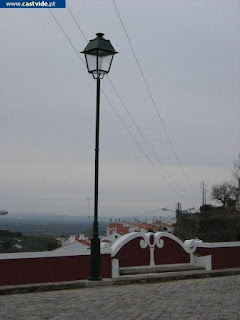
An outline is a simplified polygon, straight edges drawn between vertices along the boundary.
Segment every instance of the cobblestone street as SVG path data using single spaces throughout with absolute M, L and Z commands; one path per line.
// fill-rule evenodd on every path
M 24 319 L 28 320 L 39 319 L 69 320 L 114 319 L 134 320 L 137 319 L 176 319 L 180 320 L 187 319 L 195 320 L 200 319 L 232 319 L 230 320 L 240 319 L 240 276 L 231 276 L 227 277 L 177 281 L 173 282 L 136 285 L 112 286 L 74 290 L 64 290 L 60 291 L 0 296 L 0 320 L 19 320 Z

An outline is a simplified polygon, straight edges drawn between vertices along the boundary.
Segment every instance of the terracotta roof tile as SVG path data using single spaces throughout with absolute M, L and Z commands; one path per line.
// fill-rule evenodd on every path
M 113 223 L 115 224 L 110 224 L 108 228 L 111 229 L 115 229 L 115 231 L 123 235 L 127 234 L 128 232 L 129 234 L 129 227 L 124 227 L 122 223 Z M 109 230 L 109 234 L 112 234 L 113 232 L 113 230 Z
M 82 240 L 77 239 L 78 242 L 86 246 L 90 247 L 91 246 L 91 242 L 89 240 L 85 240 L 81 239 Z

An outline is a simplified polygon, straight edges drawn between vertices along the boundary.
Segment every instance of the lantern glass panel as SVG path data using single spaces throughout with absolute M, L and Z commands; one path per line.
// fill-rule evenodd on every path
M 94 50 L 85 54 L 87 64 L 88 72 L 94 74 L 104 75 L 104 74 L 109 72 L 114 54 L 101 50 Z
M 100 74 L 108 73 L 110 70 L 111 65 L 113 57 L 113 54 L 108 52 L 106 52 L 99 50 L 98 53 L 98 69 Z
M 92 73 L 92 72 L 97 70 L 97 52 L 96 50 L 89 53 L 88 53 L 85 55 L 87 64 L 88 72 L 91 73 Z

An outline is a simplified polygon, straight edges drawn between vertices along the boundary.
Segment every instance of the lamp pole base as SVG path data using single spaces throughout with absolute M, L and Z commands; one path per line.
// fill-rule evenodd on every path
M 90 275 L 89 280 L 94 281 L 99 281 L 103 279 L 100 276 L 101 259 L 100 248 L 100 240 L 98 236 L 93 236 L 93 238 L 91 240 L 91 264 Z
M 89 277 L 88 280 L 91 281 L 102 281 L 102 278 L 101 277 L 94 279 L 96 278 L 93 278 Z

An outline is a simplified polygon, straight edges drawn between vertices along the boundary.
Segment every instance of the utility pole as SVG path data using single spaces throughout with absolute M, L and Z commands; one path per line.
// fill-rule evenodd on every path
M 88 197 L 86 198 L 88 202 L 88 216 L 90 219 L 90 199 L 92 198 Z
M 182 227 L 181 229 L 182 219 L 182 207 L 180 203 L 178 201 L 176 208 L 176 216 L 179 223 L 179 236 L 181 236 L 181 231 Z
M 200 188 L 202 188 L 202 205 L 205 205 L 206 203 L 206 186 L 204 181 L 200 183 Z
M 177 209 L 176 207 L 177 212 L 181 212 L 182 211 L 182 207 L 180 203 L 178 201 L 177 205 Z
M 160 215 L 159 217 L 160 224 L 161 230 L 162 231 L 163 231 L 162 224 L 162 219 Z
M 153 226 L 154 228 L 153 227 L 155 233 L 156 231 L 156 217 L 154 215 L 153 222 Z
M 85 199 L 87 199 L 88 205 L 88 229 L 89 227 L 88 231 L 89 235 L 88 235 L 90 238 L 90 199 L 92 198 L 88 197 Z

